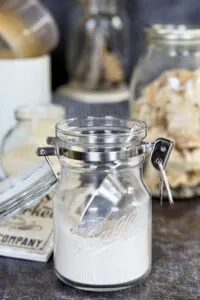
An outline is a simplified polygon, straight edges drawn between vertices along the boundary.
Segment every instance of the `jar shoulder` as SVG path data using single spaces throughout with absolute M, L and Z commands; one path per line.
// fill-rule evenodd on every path
M 161 77 L 163 75 L 168 72 L 172 72 L 174 77 L 176 76 L 175 72 L 178 70 L 196 70 L 200 68 L 200 49 L 195 51 L 189 51 L 182 49 L 181 50 L 175 49 L 164 49 L 162 50 L 149 50 L 145 52 L 144 56 L 140 58 L 132 74 L 131 83 L 131 98 L 136 99 L 141 96 L 144 88 Z

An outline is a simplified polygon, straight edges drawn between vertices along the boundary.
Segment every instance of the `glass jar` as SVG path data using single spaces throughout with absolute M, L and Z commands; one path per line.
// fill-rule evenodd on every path
M 200 27 L 196 27 L 181 25 L 155 25 L 145 30 L 146 34 L 147 46 L 146 51 L 143 57 L 139 62 L 134 71 L 131 84 L 131 91 L 130 114 L 135 117 L 146 122 L 148 126 L 148 135 L 149 139 L 154 139 L 160 136 L 166 137 L 174 141 L 175 146 L 173 150 L 171 159 L 167 168 L 168 178 L 174 197 L 183 198 L 200 195 L 200 102 L 199 98 L 200 86 Z M 159 175 L 150 168 L 146 168 L 144 176 L 146 182 L 154 196 L 158 195 Z
M 75 6 L 79 8 L 74 16 L 69 25 L 69 41 L 67 45 L 68 49 L 67 62 L 67 68 L 69 71 L 70 81 L 69 88 L 76 91 L 78 90 L 95 91 L 93 90 L 105 91 L 116 90 L 123 91 L 125 86 L 126 72 L 128 66 L 129 46 L 129 29 L 128 18 L 121 0 L 82 0 Z
M 9 176 L 17 174 L 28 166 L 38 161 L 38 157 L 35 154 L 35 149 L 40 146 L 44 144 L 47 136 L 54 134 L 55 129 L 55 125 L 58 121 L 62 120 L 65 116 L 65 111 L 64 107 L 55 105 L 37 105 L 35 106 L 26 106 L 18 108 L 15 113 L 15 117 L 17 122 L 15 127 L 9 130 L 3 140 L 1 148 L 1 164 L 6 175 Z
M 108 156 L 103 159 L 98 156 L 101 152 L 105 153 L 119 150 L 126 146 L 130 148 L 139 145 L 146 134 L 145 125 L 136 121 L 105 118 L 99 119 L 89 118 L 87 119 L 77 119 L 60 123 L 57 127 L 57 138 L 66 143 L 65 147 L 70 150 L 68 157 L 61 157 L 61 180 L 54 199 L 54 213 L 55 235 L 54 257 L 56 273 L 62 281 L 78 288 L 93 290 L 112 290 L 130 286 L 135 282 L 146 277 L 150 270 L 151 264 L 151 198 L 148 191 L 141 178 L 141 172 L 144 159 L 144 155 L 123 160 L 113 160 Z M 110 197 L 122 197 L 120 206 L 106 202 L 107 197 L 111 201 Z M 131 136 L 131 140 L 127 146 L 126 141 L 133 123 L 138 134 Z M 79 151 L 88 153 L 87 161 L 78 160 Z M 112 177 L 108 178 L 111 172 Z
M 146 123 L 129 118 L 123 119 L 112 117 L 106 117 L 98 118 L 88 117 L 65 120 L 56 125 L 56 137 L 47 138 L 47 143 L 52 147 L 43 147 L 38 149 L 38 156 L 45 156 L 48 164 L 42 161 L 15 177 L 7 180 L 0 184 L 0 218 L 6 217 L 12 213 L 34 203 L 58 184 L 54 197 L 54 258 L 56 274 L 63 282 L 80 289 L 98 291 L 108 291 L 126 288 L 143 279 L 149 274 L 151 267 L 151 226 L 152 222 L 151 201 L 151 196 L 142 178 L 142 168 L 146 155 L 151 153 L 153 167 L 157 169 L 161 168 L 163 173 L 173 144 L 169 140 L 160 139 L 154 143 L 143 143 L 147 133 Z M 49 156 L 58 156 L 61 166 L 61 170 L 59 178 L 52 168 Z

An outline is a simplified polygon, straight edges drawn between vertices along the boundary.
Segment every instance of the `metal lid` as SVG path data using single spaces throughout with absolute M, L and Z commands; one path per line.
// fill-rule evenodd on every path
M 174 24 L 155 24 L 145 29 L 145 33 L 147 34 L 147 38 L 156 42 L 171 43 L 171 44 L 180 43 L 186 43 L 199 44 L 200 42 L 200 25 L 196 25 Z
M 32 205 L 49 193 L 55 186 L 57 182 L 57 178 L 53 172 L 49 164 L 45 160 L 41 160 L 40 162 L 32 165 L 16 176 L 10 177 L 2 182 L 0 184 L 0 220 L 17 213 Z

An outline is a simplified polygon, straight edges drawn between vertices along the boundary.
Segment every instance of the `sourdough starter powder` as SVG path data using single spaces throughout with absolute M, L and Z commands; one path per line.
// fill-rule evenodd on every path
M 91 237 L 81 236 L 73 232 L 73 222 L 67 217 L 67 212 L 59 200 L 55 198 L 55 240 L 54 257 L 56 270 L 62 277 L 77 283 L 93 285 L 115 285 L 135 281 L 148 273 L 151 263 L 151 217 L 149 214 L 149 199 L 144 199 L 139 200 L 129 213 L 117 219 L 108 220 L 102 234 L 96 237 Z

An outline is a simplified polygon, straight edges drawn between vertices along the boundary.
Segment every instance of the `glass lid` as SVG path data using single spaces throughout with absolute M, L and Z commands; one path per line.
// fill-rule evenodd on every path
M 32 165 L 17 175 L 8 178 L 1 182 L 0 183 L 0 220 L 13 215 L 19 212 L 32 205 L 45 196 L 54 188 L 57 182 L 57 178 L 53 172 L 50 165 L 45 160 L 41 160 L 41 161 L 37 163 Z

